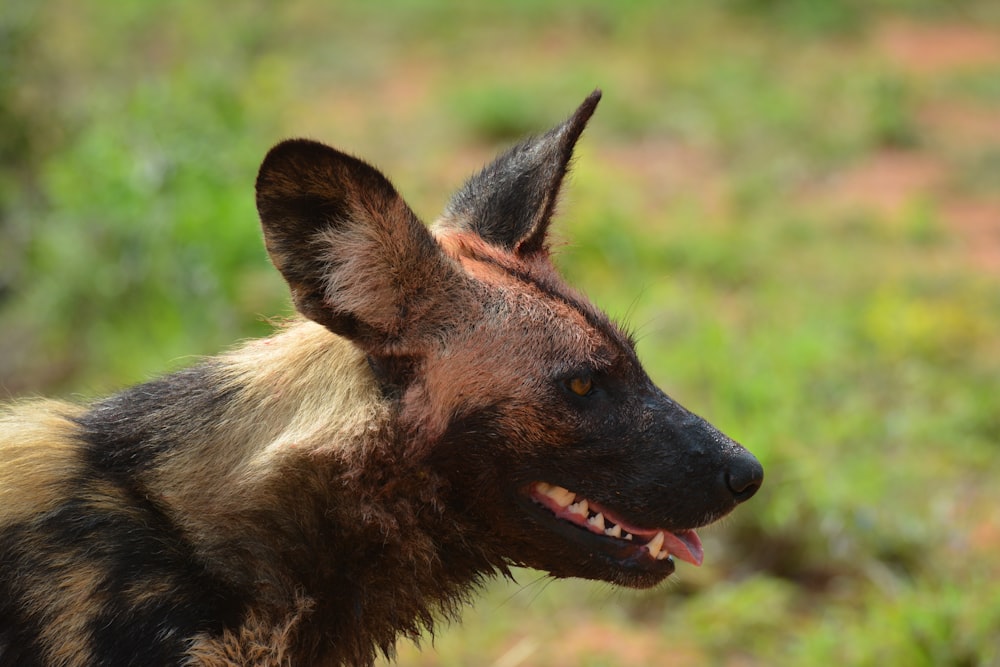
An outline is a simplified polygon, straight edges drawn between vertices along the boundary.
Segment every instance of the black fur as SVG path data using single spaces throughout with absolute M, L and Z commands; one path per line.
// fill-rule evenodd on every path
M 601 91 L 594 91 L 567 121 L 540 137 L 527 140 L 511 148 L 473 177 L 453 197 L 446 208 L 445 216 L 468 226 L 486 241 L 506 250 L 525 255 L 543 251 L 547 229 L 555 209 L 557 193 L 568 168 L 574 146 L 601 98 Z

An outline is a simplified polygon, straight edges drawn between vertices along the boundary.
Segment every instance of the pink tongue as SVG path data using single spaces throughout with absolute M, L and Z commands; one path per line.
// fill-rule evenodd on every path
M 664 531 L 664 547 L 668 550 L 670 554 L 682 560 L 690 563 L 696 566 L 700 566 L 703 561 L 703 548 L 700 539 L 694 530 L 687 530 L 676 534 Z

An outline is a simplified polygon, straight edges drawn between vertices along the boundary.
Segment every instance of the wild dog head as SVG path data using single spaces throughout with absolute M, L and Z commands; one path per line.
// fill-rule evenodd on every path
M 500 570 L 517 563 L 545 570 L 556 576 L 598 579 L 635 587 L 652 586 L 674 571 L 673 556 L 699 565 L 703 551 L 695 530 L 725 515 L 756 492 L 763 479 L 762 467 L 748 451 L 660 391 L 642 368 L 630 337 L 558 276 L 549 258 L 548 229 L 573 149 L 601 96 L 596 91 L 562 125 L 509 149 L 465 184 L 430 231 L 422 224 L 384 176 L 364 162 L 312 141 L 294 140 L 277 145 L 263 162 L 257 184 L 257 199 L 269 255 L 289 284 L 298 311 L 360 347 L 394 414 L 395 447 L 441 485 L 442 531 L 459 532 L 463 548 Z

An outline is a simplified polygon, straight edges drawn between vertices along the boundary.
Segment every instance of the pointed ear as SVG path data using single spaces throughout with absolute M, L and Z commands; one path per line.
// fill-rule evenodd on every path
M 527 255 L 545 250 L 546 233 L 575 144 L 601 98 L 601 91 L 595 90 L 565 122 L 539 137 L 530 139 L 508 150 L 466 183 L 450 202 L 436 228 L 444 230 L 453 229 L 473 231 L 489 243 L 521 255 Z
M 271 149 L 261 166 L 256 185 L 257 206 L 269 255 L 288 283 L 296 307 L 303 315 L 352 340 L 372 355 L 412 355 L 421 343 L 441 328 L 449 293 L 461 288 L 461 279 L 426 229 L 381 172 L 359 160 L 324 145 L 306 140 L 289 140 Z

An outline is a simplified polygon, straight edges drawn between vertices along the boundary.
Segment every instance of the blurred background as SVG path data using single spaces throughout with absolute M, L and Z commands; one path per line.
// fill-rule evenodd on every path
M 680 563 L 676 577 L 659 591 L 631 592 L 579 581 L 553 581 L 532 570 L 489 587 L 459 625 L 445 626 L 420 649 L 400 643 L 400 665 L 572 666 L 677 665 L 1000 665 L 1000 4 L 993 0 L 513 0 L 503 3 L 420 0 L 308 2 L 6 0 L 0 14 L 0 397 L 51 394 L 82 400 L 187 364 L 270 329 L 267 319 L 291 312 L 284 286 L 262 249 L 253 202 L 255 170 L 270 145 L 290 135 L 316 138 L 363 157 L 383 169 L 425 221 L 434 219 L 455 187 L 503 146 L 561 121 L 596 86 L 606 95 L 586 134 L 561 209 L 559 263 L 570 281 L 636 330 L 649 372 L 666 391 L 756 452 L 768 471 L 763 491 L 722 525 L 704 531 L 706 564 L 698 569 Z

